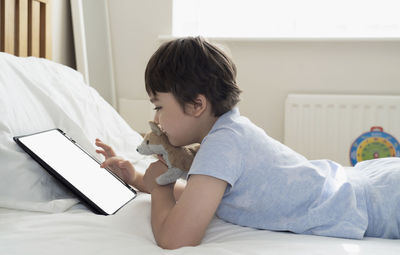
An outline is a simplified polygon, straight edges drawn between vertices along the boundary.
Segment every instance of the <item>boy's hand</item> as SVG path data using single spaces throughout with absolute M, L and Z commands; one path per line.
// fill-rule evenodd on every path
M 96 152 L 103 155 L 105 157 L 105 161 L 100 165 L 100 167 L 109 169 L 116 175 L 126 183 L 131 184 L 129 185 L 135 186 L 134 184 L 136 172 L 133 166 L 129 161 L 117 156 L 112 148 L 108 145 L 104 143 L 99 139 L 96 139 L 95 144 L 103 150 L 98 149 Z
M 161 162 L 167 166 L 167 164 L 165 160 L 162 155 L 163 154 L 158 154 L 157 157 Z
M 96 138 L 95 142 L 96 146 L 100 147 L 104 150 L 96 150 L 97 153 L 101 154 L 107 159 L 111 157 L 115 157 L 116 155 L 116 154 L 112 148 L 112 147 L 102 142 L 100 139 Z
M 151 193 L 154 188 L 159 186 L 161 185 L 157 184 L 155 179 L 162 174 L 166 172 L 168 168 L 167 167 L 162 161 L 158 160 L 150 165 L 146 171 L 144 176 L 143 179 L 144 185 L 149 193 Z

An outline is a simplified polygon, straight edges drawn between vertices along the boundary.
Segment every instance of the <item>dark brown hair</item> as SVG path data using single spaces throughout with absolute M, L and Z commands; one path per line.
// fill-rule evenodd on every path
M 156 52 L 151 57 L 147 65 L 145 73 L 145 83 L 147 94 L 157 95 L 157 92 L 172 93 L 184 110 L 185 103 L 195 103 L 194 101 L 199 94 L 204 95 L 211 104 L 213 113 L 217 117 L 232 109 L 239 101 L 239 96 L 241 92 L 236 83 L 236 67 L 230 58 L 222 51 L 200 37 L 189 37 L 173 40 L 162 44 Z

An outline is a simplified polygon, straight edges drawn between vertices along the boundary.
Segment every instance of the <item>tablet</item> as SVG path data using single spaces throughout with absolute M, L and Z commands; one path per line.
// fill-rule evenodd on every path
M 28 135 L 14 137 L 15 142 L 47 171 L 78 196 L 79 199 L 87 204 L 96 213 L 106 215 L 110 215 L 115 213 L 123 206 L 136 197 L 135 190 L 126 184 L 109 170 L 105 168 L 100 168 L 100 162 L 87 152 L 72 139 L 59 129 L 53 129 L 37 133 Z

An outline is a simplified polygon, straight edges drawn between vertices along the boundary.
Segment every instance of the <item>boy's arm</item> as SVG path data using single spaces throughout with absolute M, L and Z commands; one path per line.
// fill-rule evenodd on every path
M 138 189 L 140 191 L 148 193 L 148 192 L 145 186 L 143 181 L 143 177 L 144 175 L 142 173 L 138 172 L 135 173 L 135 178 L 133 182 L 129 184 L 131 184 L 134 187 Z
M 184 183 L 177 181 L 175 184 L 174 189 L 174 193 L 175 201 L 178 201 L 179 200 L 181 195 L 185 189 L 186 185 L 186 183 Z
M 143 178 L 144 176 L 142 173 L 138 172 L 134 173 L 136 174 L 135 178 L 132 184 L 131 185 L 136 188 L 140 191 L 144 192 L 149 193 L 146 188 L 144 184 Z M 185 188 L 185 183 L 180 182 L 176 182 L 174 189 L 174 196 L 176 201 L 179 200 L 180 197 L 182 193 Z
M 198 245 L 203 238 L 206 230 L 216 211 L 224 193 L 227 185 L 225 181 L 212 177 L 203 175 L 192 175 L 189 179 L 184 190 L 181 195 L 178 203 L 175 202 L 174 193 L 173 189 L 174 185 L 156 186 L 151 193 L 152 197 L 151 220 L 153 232 L 157 243 L 160 247 L 168 249 L 173 249 L 185 246 L 191 246 Z

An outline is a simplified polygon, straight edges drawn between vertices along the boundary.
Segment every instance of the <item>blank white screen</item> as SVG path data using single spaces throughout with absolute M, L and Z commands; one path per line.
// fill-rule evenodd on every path
M 135 197 L 135 193 L 133 192 L 105 169 L 101 168 L 97 162 L 83 151 L 57 130 L 52 130 L 36 134 L 30 136 L 22 137 L 19 140 L 41 159 L 62 176 L 78 190 L 99 207 L 108 214 L 113 214 L 121 207 Z

